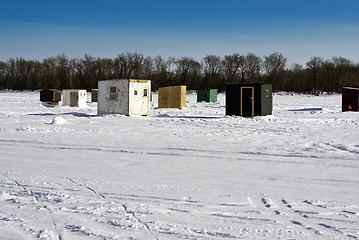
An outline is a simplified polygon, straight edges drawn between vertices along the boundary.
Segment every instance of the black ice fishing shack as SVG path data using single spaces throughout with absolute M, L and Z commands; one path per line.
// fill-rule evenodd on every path
M 226 115 L 233 115 L 245 117 L 272 115 L 272 84 L 256 83 L 246 83 L 244 84 L 230 83 L 226 85 Z

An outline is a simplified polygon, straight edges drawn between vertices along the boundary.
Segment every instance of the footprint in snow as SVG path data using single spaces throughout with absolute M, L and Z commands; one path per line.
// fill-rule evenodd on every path
M 285 204 L 288 208 L 292 208 L 292 206 L 284 199 L 282 199 L 283 204 Z
M 265 206 L 265 207 L 269 208 L 272 206 L 263 198 L 261 199 L 262 201 Z

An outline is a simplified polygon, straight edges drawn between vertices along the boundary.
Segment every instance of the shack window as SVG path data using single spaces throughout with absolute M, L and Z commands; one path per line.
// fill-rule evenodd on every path
M 116 100 L 117 98 L 117 91 L 116 87 L 110 87 L 110 100 Z
M 137 95 L 137 90 L 134 90 L 134 95 Z
M 269 89 L 266 89 L 265 94 L 265 95 L 268 99 L 269 95 Z
M 144 96 L 148 96 L 147 89 L 144 89 Z

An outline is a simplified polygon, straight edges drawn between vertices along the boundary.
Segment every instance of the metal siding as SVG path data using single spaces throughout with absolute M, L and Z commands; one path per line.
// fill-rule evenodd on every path
M 111 113 L 124 114 L 129 115 L 129 98 L 128 94 L 129 84 L 129 80 L 124 80 L 116 79 L 114 80 L 104 80 L 98 82 L 98 114 Z M 110 87 L 116 87 L 117 96 L 115 100 L 110 100 Z
M 272 108 L 273 104 L 272 99 L 272 85 L 270 84 L 262 84 L 261 87 L 261 116 L 270 115 L 272 114 Z M 266 90 L 269 90 L 268 97 L 266 97 Z

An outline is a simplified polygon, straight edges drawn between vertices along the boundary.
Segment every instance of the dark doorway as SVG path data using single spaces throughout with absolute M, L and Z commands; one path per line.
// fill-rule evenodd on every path
M 78 92 L 70 92 L 70 107 L 78 107 Z
M 241 90 L 241 116 L 246 117 L 250 117 L 254 116 L 254 101 L 253 103 L 254 97 L 254 88 L 252 87 L 242 87 Z

